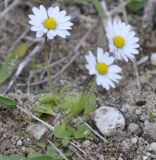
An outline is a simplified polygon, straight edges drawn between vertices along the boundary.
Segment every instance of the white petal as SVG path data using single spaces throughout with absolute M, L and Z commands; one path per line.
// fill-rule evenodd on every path
M 40 27 L 36 26 L 32 26 L 31 29 L 33 31 L 40 31 Z
M 56 18 L 60 9 L 59 7 L 53 7 L 55 8 L 51 7 L 48 9 L 48 16 L 54 18 Z
M 98 73 L 97 72 L 95 68 L 95 66 L 88 64 L 84 66 L 88 69 L 90 75 L 94 75 Z
M 32 25 L 37 26 L 41 26 L 42 24 L 37 20 L 39 19 L 34 19 L 36 20 L 31 20 L 28 22 Z
M 32 25 L 31 30 L 36 32 L 39 31 L 44 31 L 42 32 L 47 33 L 48 30 L 45 28 L 43 27 L 45 26 L 33 26 Z
M 97 60 L 98 62 L 102 62 L 103 58 L 103 55 L 104 53 L 102 48 L 97 48 Z
M 104 78 L 100 75 L 97 75 L 96 80 L 97 85 L 102 85 L 103 79 Z
M 122 69 L 117 65 L 111 65 L 108 70 L 108 72 L 113 73 L 118 73 L 122 71 Z
M 40 5 L 40 10 L 42 13 L 45 19 L 46 18 L 48 17 L 47 12 L 44 6 L 42 5 Z
M 36 36 L 37 38 L 41 38 L 44 34 L 44 32 L 42 31 L 38 31 L 36 34 Z
M 70 36 L 70 33 L 68 31 L 64 30 L 56 30 L 53 32 L 57 33 L 55 34 L 63 38 L 66 38 L 66 36 Z
M 47 18 L 47 14 L 44 9 L 45 9 L 44 6 L 42 6 L 41 4 L 40 9 L 36 8 L 36 7 L 34 7 L 32 8 L 33 13 L 35 14 L 40 20 L 44 21 Z M 40 10 L 41 9 L 41 10 Z
M 74 24 L 70 22 L 66 22 L 64 23 L 58 23 L 57 28 L 58 29 L 63 29 L 68 30 L 66 29 L 71 29 L 71 26 Z
M 110 80 L 106 77 L 103 77 L 102 85 L 104 89 L 105 88 L 106 90 L 110 90 L 109 81 Z
M 72 18 L 69 16 L 65 16 L 65 17 L 61 19 L 57 19 L 59 23 L 63 23 L 68 21 Z
M 54 31 L 53 30 L 49 30 L 47 34 L 47 35 L 49 39 L 53 39 L 56 35 Z
M 63 19 L 65 17 L 66 13 L 66 11 L 64 10 L 62 11 L 61 11 L 57 14 L 58 15 L 54 17 L 57 19 Z
M 120 75 L 113 73 L 108 73 L 108 77 L 112 80 L 115 81 L 116 80 L 120 80 L 122 77 Z

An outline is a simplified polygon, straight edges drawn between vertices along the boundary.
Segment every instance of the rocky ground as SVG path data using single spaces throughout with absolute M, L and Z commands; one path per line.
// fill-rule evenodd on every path
M 137 57 L 137 65 L 141 84 L 141 88 L 138 88 L 135 73 L 132 62 L 119 64 L 123 69 L 123 78 L 115 90 L 107 91 L 97 87 L 95 90 L 97 97 L 97 108 L 106 106 L 115 108 L 122 117 L 121 126 L 114 126 L 115 130 L 113 130 L 104 135 L 108 142 L 106 143 L 96 136 L 91 140 L 86 140 L 78 144 L 78 148 L 85 152 L 83 153 L 78 149 L 79 157 L 75 155 L 70 159 L 77 160 L 82 158 L 86 160 L 143 160 L 156 160 L 156 68 L 156 63 L 152 57 L 152 53 L 156 52 L 156 40 L 155 23 L 156 3 L 149 3 L 145 8 L 137 13 L 127 12 L 129 23 L 134 26 L 135 31 L 137 32 L 140 39 L 140 53 Z M 91 4 L 81 5 L 74 3 L 67 5 L 63 5 L 63 9 L 67 9 L 73 18 L 74 26 L 71 35 L 67 40 L 57 39 L 51 42 L 51 55 L 52 59 L 50 63 L 53 65 L 51 71 L 54 76 L 53 85 L 56 91 L 63 85 L 67 84 L 71 90 L 81 90 L 88 75 L 84 65 L 86 64 L 84 57 L 88 50 L 96 51 L 97 46 L 107 49 L 107 43 L 102 24 L 94 8 Z M 36 142 L 40 139 L 46 140 L 51 137 L 51 132 L 44 126 L 38 122 L 31 119 L 31 117 L 24 113 L 23 110 L 30 110 L 36 105 L 35 95 L 49 90 L 47 83 L 40 83 L 46 76 L 44 69 L 40 70 L 31 70 L 27 66 L 17 79 L 12 88 L 9 92 L 8 96 L 17 100 L 18 104 L 18 109 L 11 109 L 1 108 L 0 117 L 0 155 L 20 154 L 26 157 L 25 148 L 30 147 L 36 148 Z M 36 0 L 30 1 L 19 3 L 19 4 L 9 11 L 2 18 L 3 22 L 0 27 L 0 53 L 1 57 L 0 62 L 1 65 L 9 50 L 21 42 L 27 42 L 32 45 L 32 49 L 38 43 L 34 34 L 29 31 L 28 19 L 27 15 L 31 12 L 32 5 L 37 5 L 42 2 Z M 119 15 L 123 20 L 123 14 L 120 1 L 112 2 L 108 0 L 106 2 L 108 9 L 112 11 L 113 16 Z M 90 126 L 101 134 L 93 122 L 94 115 L 86 120 Z M 42 48 L 36 56 L 38 63 L 44 63 Z M 0 87 L 2 94 L 10 80 Z M 46 121 L 52 124 L 53 118 L 48 118 L 44 117 Z M 3 0 L 0 4 L 0 8 L 4 11 Z M 48 0 L 43 3 L 47 5 L 52 3 Z M 103 127 L 107 129 L 109 121 Z M 54 4 L 62 4 L 55 1 Z M 108 121 L 112 114 L 108 115 Z M 73 60 L 74 55 L 78 56 Z M 65 67 L 65 71 L 60 70 Z M 111 111 L 108 108 L 107 112 Z M 114 11 L 116 7 L 117 12 Z

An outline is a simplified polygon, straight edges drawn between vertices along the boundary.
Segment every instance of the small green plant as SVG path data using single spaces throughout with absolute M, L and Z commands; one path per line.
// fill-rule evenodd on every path
M 153 113 L 150 111 L 147 112 L 148 120 L 151 122 L 153 122 L 154 118 Z
M 93 92 L 89 92 L 84 94 L 80 92 L 70 92 L 66 94 L 62 100 L 60 106 L 67 111 L 67 114 L 75 115 L 76 116 L 80 114 L 81 112 L 82 114 L 87 116 L 88 115 L 96 110 L 96 98 L 94 93 Z
M 89 128 L 84 124 L 80 124 L 75 127 L 71 127 L 68 123 L 68 126 L 66 123 L 62 123 L 58 125 L 54 128 L 54 136 L 59 139 L 63 146 L 67 146 L 70 142 L 70 140 L 74 139 L 81 140 L 89 139 L 92 140 L 93 136 L 92 138 L 92 134 Z

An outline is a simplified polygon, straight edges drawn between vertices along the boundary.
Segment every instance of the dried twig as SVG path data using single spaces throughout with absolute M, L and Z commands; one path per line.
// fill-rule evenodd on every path
M 21 40 L 22 39 L 24 38 L 29 31 L 29 28 L 25 28 L 27 29 L 20 35 L 22 36 L 19 36 L 15 42 L 14 42 L 9 50 L 10 51 L 12 51 Z
M 76 148 L 82 153 L 86 156 L 86 153 L 74 143 L 72 142 L 69 143 L 74 146 Z
M 68 148 L 77 155 L 78 158 L 79 156 L 80 160 L 85 160 L 79 153 L 76 149 L 77 148 L 75 148 L 71 145 L 70 144 Z
M 50 140 L 48 140 L 49 144 L 57 151 L 64 160 L 68 160 L 68 158 L 66 158 L 62 151 L 55 146 Z
M 125 1 L 118 6 L 114 8 L 112 8 L 114 9 L 110 11 L 110 15 L 113 16 L 117 14 L 122 12 L 122 8 L 127 6 L 129 0 L 127 0 Z
M 108 143 L 108 141 L 104 138 L 95 130 L 87 123 L 80 117 L 78 117 L 80 121 L 84 123 L 94 134 L 106 143 Z
M 44 125 L 49 129 L 52 131 L 54 130 L 54 127 L 53 127 L 44 121 L 37 117 L 31 113 L 29 113 L 32 118 L 38 121 Z
M 2 13 L 0 11 L 0 18 L 4 17 L 7 13 L 18 5 L 21 1 L 22 0 L 14 0 L 12 4 L 7 7 Z
M 44 42 L 42 42 L 38 44 L 32 51 L 19 65 L 17 70 L 9 84 L 6 90 L 5 89 L 5 93 L 6 93 L 10 90 L 17 78 L 21 73 L 23 70 L 28 64 L 37 53 L 42 49 L 43 43 Z

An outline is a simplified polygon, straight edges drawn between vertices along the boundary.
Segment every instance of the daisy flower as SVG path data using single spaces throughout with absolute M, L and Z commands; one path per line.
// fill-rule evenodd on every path
M 139 53 L 138 49 L 136 48 L 139 48 L 139 44 L 138 43 L 139 39 L 136 36 L 135 32 L 133 30 L 132 32 L 132 27 L 129 25 L 127 25 L 119 20 L 114 20 L 113 22 L 111 21 L 108 22 L 106 26 L 106 33 L 109 43 L 109 48 L 110 52 L 112 52 L 117 60 L 125 60 L 127 63 L 129 59 L 132 60 L 135 58 L 134 55 Z
M 59 36 L 63 38 L 67 38 L 65 37 L 70 35 L 70 34 L 68 30 L 70 30 L 73 23 L 72 24 L 69 20 L 72 18 L 70 16 L 66 16 L 66 12 L 67 11 L 63 10 L 61 12 L 59 7 L 50 7 L 47 11 L 43 5 L 39 5 L 41 6 L 38 8 L 34 7 L 32 8 L 33 14 L 34 15 L 29 15 L 30 20 L 29 21 L 30 24 L 32 25 L 31 30 L 35 32 L 36 32 L 36 36 L 37 38 L 41 38 L 44 34 L 47 34 L 48 39 L 52 39 L 56 36 Z
M 107 90 L 110 90 L 111 86 L 113 88 L 115 88 L 115 82 L 118 83 L 121 78 L 122 77 L 118 74 L 123 70 L 117 65 L 113 65 L 114 59 L 114 57 L 110 56 L 109 55 L 107 52 L 104 53 L 102 48 L 98 48 L 97 51 L 97 58 L 95 57 L 91 51 L 89 51 L 89 54 L 84 57 L 86 58 L 88 65 L 87 63 L 86 67 L 89 71 L 89 74 L 92 75 L 96 75 L 96 81 L 97 85 L 100 85 Z

